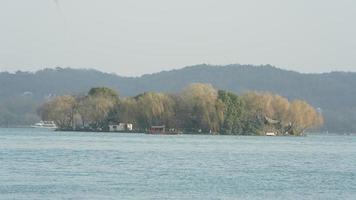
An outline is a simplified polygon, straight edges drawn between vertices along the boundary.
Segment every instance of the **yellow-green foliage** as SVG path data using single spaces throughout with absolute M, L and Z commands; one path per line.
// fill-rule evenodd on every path
M 264 123 L 260 123 L 259 133 L 262 134 L 273 131 L 277 132 L 279 134 L 289 134 L 298 135 L 303 134 L 304 131 L 311 128 L 317 128 L 323 124 L 323 117 L 310 105 L 306 101 L 297 100 L 290 102 L 285 98 L 278 95 L 267 93 L 250 92 L 243 95 L 243 98 L 246 103 L 246 108 L 248 111 L 248 115 L 249 123 L 257 123 L 258 119 L 264 121 Z M 274 121 L 278 121 L 278 123 L 270 123 L 266 122 L 266 118 L 271 119 Z
M 220 130 L 220 125 L 223 118 L 223 107 L 220 102 L 217 101 L 218 95 L 218 91 L 211 86 L 213 85 L 207 84 L 196 83 L 192 84 L 183 90 L 181 96 L 183 104 L 187 113 L 185 114 L 187 115 L 185 119 L 187 128 L 202 129 L 206 131 L 210 131 L 217 132 Z
M 38 112 L 42 119 L 49 120 L 53 120 L 60 127 L 66 128 L 70 128 L 72 126 L 73 120 L 74 110 L 76 102 L 74 97 L 66 95 L 67 96 L 60 96 L 55 98 L 50 101 L 45 103 L 39 108 Z
M 54 120 L 61 129 L 69 129 L 76 127 L 80 124 L 81 129 L 88 128 L 94 130 L 107 130 L 108 124 L 121 122 L 126 123 L 133 123 L 136 129 L 144 130 L 154 125 L 165 125 L 169 128 L 176 128 L 188 132 L 202 132 L 206 133 L 237 134 L 264 134 L 272 131 L 281 135 L 285 134 L 300 135 L 306 130 L 320 126 L 323 122 L 322 116 L 310 105 L 304 101 L 296 100 L 291 102 L 287 99 L 278 95 L 267 93 L 250 92 L 241 96 L 225 91 L 218 91 L 209 84 L 196 83 L 188 86 L 181 93 L 176 95 L 150 92 L 144 93 L 134 97 L 119 98 L 116 92 L 107 88 L 94 88 L 89 91 L 88 95 L 80 97 L 65 96 L 57 97 L 46 103 L 38 110 L 43 119 Z

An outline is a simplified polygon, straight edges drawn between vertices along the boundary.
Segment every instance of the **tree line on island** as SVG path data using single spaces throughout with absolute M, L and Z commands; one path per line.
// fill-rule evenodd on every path
M 140 132 L 145 132 L 152 126 L 161 125 L 187 133 L 205 133 L 235 135 L 262 135 L 271 132 L 281 135 L 302 135 L 306 130 L 320 127 L 323 123 L 323 117 L 319 112 L 305 101 L 295 100 L 291 102 L 287 99 L 281 96 L 269 93 L 249 92 L 242 95 L 237 95 L 231 92 L 215 89 L 209 84 L 193 83 L 177 94 L 169 94 L 148 92 L 132 97 L 120 98 L 117 92 L 109 88 L 92 88 L 87 95 L 68 95 L 55 97 L 40 106 L 38 113 L 42 119 L 54 121 L 60 130 L 108 131 L 109 125 L 120 122 L 133 124 L 135 131 Z

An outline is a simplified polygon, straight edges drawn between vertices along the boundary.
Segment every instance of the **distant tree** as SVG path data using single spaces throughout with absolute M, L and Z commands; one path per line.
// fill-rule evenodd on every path
M 133 123 L 135 127 L 139 127 L 140 126 L 138 123 L 139 111 L 136 99 L 131 97 L 127 97 L 120 100 L 119 104 L 117 106 L 111 114 L 111 118 L 113 122 L 114 121 L 126 123 Z
M 95 87 L 97 88 L 93 88 L 88 92 L 88 96 L 93 97 L 100 97 L 109 98 L 113 100 L 118 100 L 119 98 L 119 97 L 118 93 L 114 90 L 109 88 L 103 87 Z
M 305 130 L 313 128 L 318 127 L 323 123 L 323 118 L 312 106 L 307 103 L 303 101 L 298 100 L 291 103 L 285 98 L 278 95 L 274 95 L 269 93 L 248 92 L 243 97 L 246 103 L 248 112 L 248 122 L 244 123 L 248 125 L 247 132 L 256 132 L 259 134 L 264 134 L 269 131 L 275 132 L 279 134 L 289 134 L 298 135 L 303 134 Z
M 246 115 L 246 119 L 244 125 L 244 131 L 242 131 L 246 134 L 257 134 L 261 135 L 264 134 L 265 118 L 265 116 L 270 114 L 270 110 L 267 107 L 270 101 L 270 99 L 265 95 L 255 92 L 248 92 L 242 96 L 243 100 L 245 103 L 247 112 Z
M 221 132 L 225 134 L 243 134 L 244 130 L 244 124 L 246 108 L 245 107 L 245 102 L 240 97 L 233 93 L 222 90 L 218 90 L 218 101 L 222 102 L 224 113 L 223 122 L 221 126 Z
M 102 87 L 100 88 L 93 88 L 89 91 L 87 96 L 83 98 L 78 99 L 77 106 L 77 111 L 80 115 L 83 122 L 83 126 L 88 126 L 94 130 L 98 129 L 105 130 L 107 129 L 111 119 L 109 118 L 111 113 L 113 112 L 114 108 L 116 108 L 119 103 L 119 98 L 117 92 L 111 89 Z
M 290 130 L 289 132 L 294 135 L 300 135 L 304 133 L 307 129 L 320 127 L 323 123 L 323 118 L 321 114 L 317 112 L 314 108 L 304 101 L 296 100 L 291 103 L 290 108 L 288 119 L 290 122 Z
M 138 118 L 138 122 L 141 127 L 149 127 L 153 125 L 165 125 L 169 127 L 175 127 L 174 121 L 175 115 L 174 108 L 175 110 L 175 102 L 171 96 L 160 93 L 155 93 L 149 92 L 136 97 Z
M 71 129 L 73 125 L 73 118 L 75 110 L 75 98 L 71 96 L 59 96 L 43 104 L 38 110 L 38 112 L 42 119 L 54 121 L 60 129 Z
M 186 127 L 190 127 L 196 130 L 201 129 L 205 132 L 219 132 L 221 123 L 223 120 L 223 106 L 217 103 L 218 93 L 210 84 L 194 83 L 196 84 L 192 84 L 183 90 L 182 95 L 183 106 L 187 112 L 185 117 L 185 123 Z

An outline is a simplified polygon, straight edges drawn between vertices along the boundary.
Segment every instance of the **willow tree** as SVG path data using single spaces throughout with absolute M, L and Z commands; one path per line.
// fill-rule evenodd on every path
M 196 83 L 190 85 L 184 89 L 181 95 L 182 99 L 182 103 L 185 108 L 186 112 L 185 116 L 183 116 L 185 121 L 185 126 L 194 129 L 194 130 L 201 129 L 205 132 L 211 131 L 214 132 L 219 132 L 221 123 L 222 123 L 224 114 L 224 108 L 221 102 L 217 102 L 218 95 L 218 91 L 209 84 Z
M 59 96 L 43 104 L 38 110 L 39 115 L 40 115 L 43 120 L 50 120 L 55 122 L 57 126 L 61 129 L 66 129 L 64 130 L 72 129 L 73 123 L 73 119 L 75 111 L 75 107 L 76 103 L 75 98 L 72 96 Z
M 113 119 L 114 118 L 117 119 L 117 122 L 127 123 L 131 123 L 134 124 L 135 127 L 138 127 L 138 121 L 137 121 L 139 113 L 139 109 L 138 108 L 136 99 L 131 97 L 128 97 L 126 98 L 121 99 L 115 110 Z
M 281 135 L 286 134 L 300 135 L 301 134 L 308 129 L 314 128 L 319 126 L 323 123 L 323 119 L 321 115 L 310 105 L 304 101 L 296 100 L 291 103 L 285 98 L 278 95 L 274 95 L 269 93 L 260 93 L 252 92 L 244 95 L 244 100 L 247 106 L 246 107 L 248 111 L 248 117 L 249 121 L 245 124 L 250 128 L 249 131 L 253 131 L 259 134 L 263 134 L 268 131 L 273 131 Z
M 269 106 L 271 101 L 271 96 L 267 94 L 265 94 L 254 92 L 250 92 L 245 94 L 242 96 L 244 103 L 245 101 L 246 110 L 248 111 L 246 115 L 246 119 L 244 125 L 244 133 L 249 134 L 264 134 L 265 122 L 265 117 L 269 115 L 269 116 L 273 114 Z
M 84 126 L 88 125 L 93 129 L 100 129 L 104 130 L 108 128 L 108 124 L 110 120 L 109 117 L 111 112 L 115 109 L 119 102 L 118 94 L 114 90 L 107 88 L 92 88 L 89 92 L 87 96 L 81 99 L 78 103 L 77 110 L 81 117 L 83 121 Z
M 281 96 L 268 93 L 250 93 L 249 96 L 253 98 L 248 99 L 249 103 L 247 104 L 253 104 L 257 102 L 257 107 L 258 109 L 256 117 L 263 120 L 260 129 L 264 135 L 265 132 L 275 132 L 279 134 L 285 134 L 286 125 L 289 124 L 288 118 L 289 109 L 290 105 L 289 100 Z M 256 109 L 249 107 L 252 111 Z M 258 122 L 261 123 L 261 121 Z
M 153 125 L 165 125 L 168 127 L 175 128 L 176 124 L 175 123 L 175 103 L 174 99 L 170 96 L 165 94 L 160 93 L 156 93 L 148 92 L 150 93 L 145 93 L 136 97 L 137 105 L 138 122 L 140 127 L 145 127 L 147 128 Z
M 320 127 L 323 123 L 323 118 L 321 114 L 319 113 L 310 105 L 307 102 L 299 100 L 298 100 L 291 102 L 288 119 L 290 122 L 290 126 L 289 133 L 295 135 L 300 135 L 304 133 L 307 129 L 316 128 Z

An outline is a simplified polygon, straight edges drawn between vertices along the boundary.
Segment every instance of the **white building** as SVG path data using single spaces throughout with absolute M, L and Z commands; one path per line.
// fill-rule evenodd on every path
M 109 125 L 109 131 L 112 132 L 130 131 L 134 130 L 133 129 L 133 124 L 127 123 L 118 123 L 120 124 L 115 124 Z
M 266 136 L 275 136 L 277 135 L 273 132 L 268 132 L 267 131 Z

